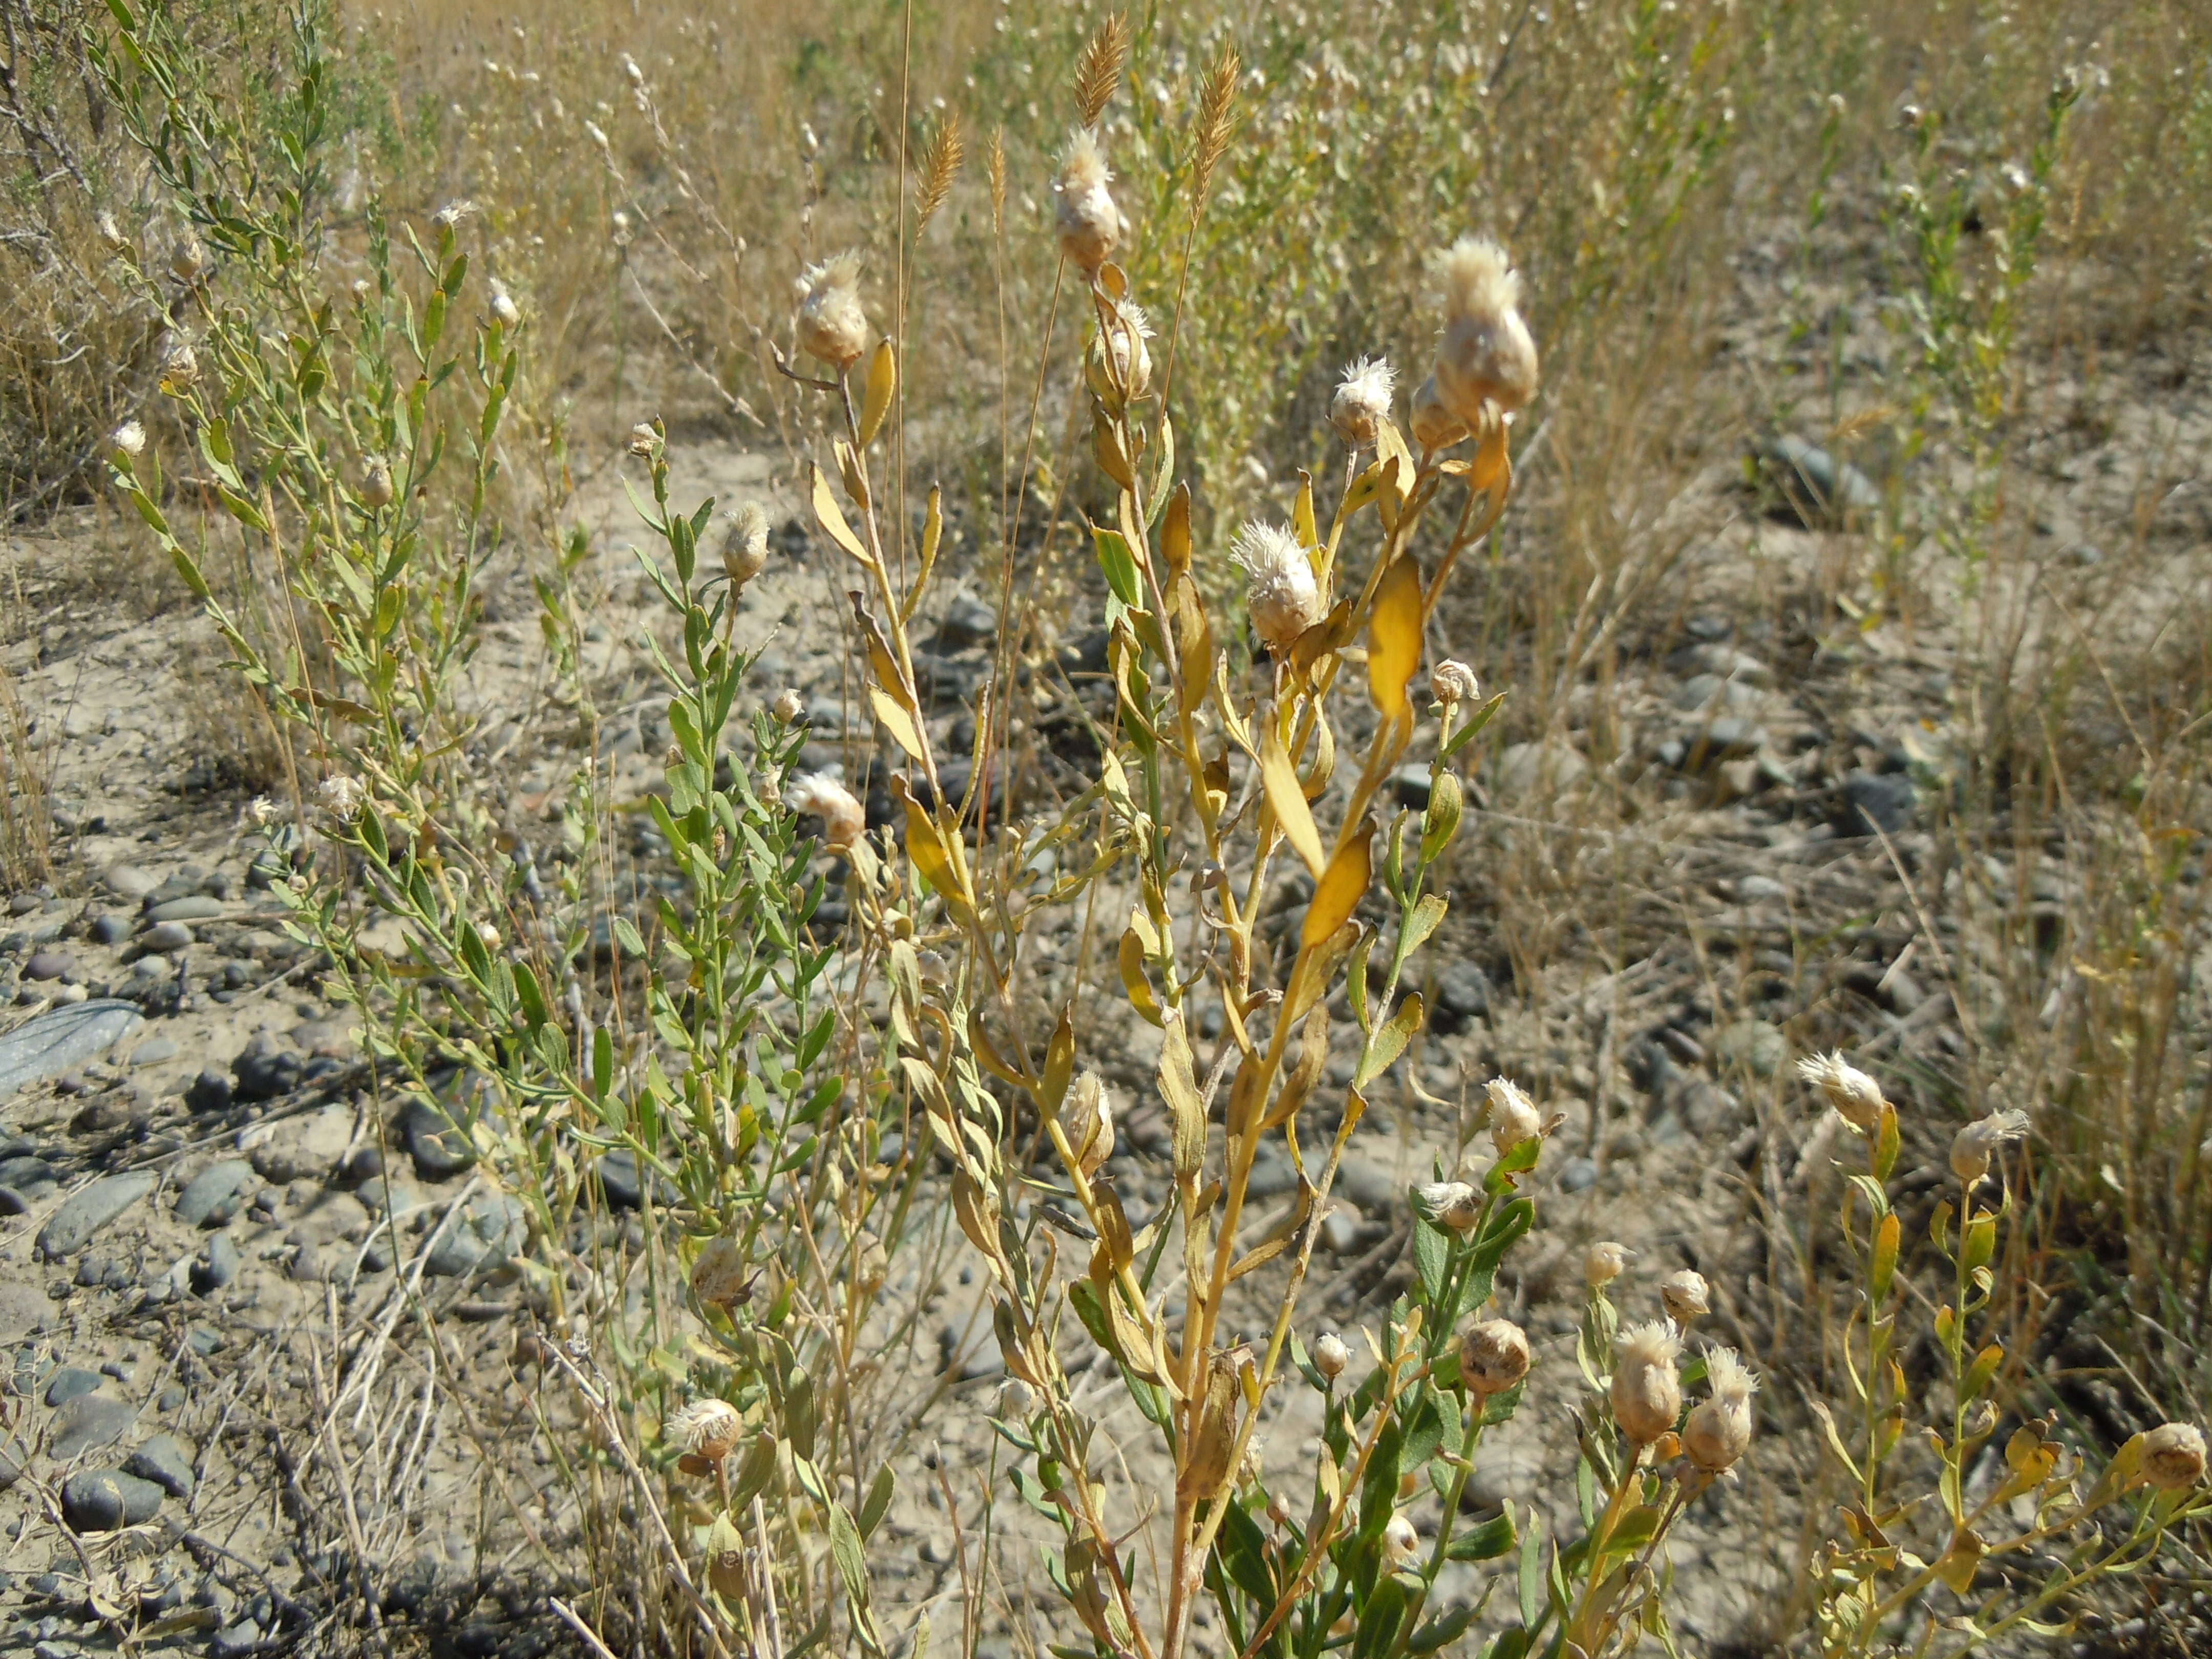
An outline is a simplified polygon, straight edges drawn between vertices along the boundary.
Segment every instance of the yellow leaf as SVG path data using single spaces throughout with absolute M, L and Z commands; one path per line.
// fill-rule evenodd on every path
M 1315 763 L 1302 780 L 1302 789 L 1309 802 L 1317 799 L 1327 789 L 1332 779 L 1336 758 L 1336 749 L 1333 732 L 1325 714 L 1316 706 L 1316 712 L 1317 744 Z
M 1271 712 L 1263 724 L 1260 757 L 1265 795 L 1284 836 L 1318 881 L 1326 866 L 1318 831 L 1294 767 L 1284 750 L 1276 717 Z
M 973 907 L 962 873 L 951 856 L 932 815 L 911 795 L 904 778 L 895 775 L 890 781 L 890 789 L 902 805 L 907 827 L 906 847 L 909 860 L 945 902 L 948 913 L 964 925 L 974 920 Z
M 1394 1017 L 1372 1038 L 1367 1053 L 1354 1076 L 1353 1088 L 1363 1088 L 1396 1060 L 1414 1033 L 1421 1027 L 1425 1016 L 1425 1003 L 1419 993 L 1408 994 Z
M 1158 1071 L 1158 1084 L 1172 1116 L 1174 1167 L 1178 1179 L 1194 1179 L 1202 1167 L 1206 1145 L 1205 1113 L 1195 1080 L 1193 1057 L 1181 1013 L 1172 1012 L 1164 1016 L 1164 1035 Z
M 1961 1528 L 1935 1566 L 1936 1574 L 1954 1595 L 1964 1596 L 1972 1589 L 1984 1549 L 1984 1542 L 1972 1528 Z
M 1320 540 L 1315 512 L 1312 476 L 1302 469 L 1299 473 L 1300 485 L 1292 514 L 1292 531 L 1301 547 L 1310 550 L 1318 546 Z
M 1181 676 L 1178 700 L 1180 712 L 1187 716 L 1202 702 L 1211 683 L 1213 647 L 1210 623 L 1194 585 L 1186 574 L 1172 579 L 1168 601 L 1172 630 L 1176 645 Z
M 941 487 L 933 484 L 928 496 L 920 551 L 920 568 L 914 583 L 898 608 L 902 623 L 909 623 L 928 584 L 941 540 L 943 520 L 941 508 Z
M 1386 418 L 1378 422 L 1376 445 L 1378 463 L 1383 464 L 1380 477 L 1394 497 L 1393 506 L 1401 505 L 1410 492 L 1417 469 L 1416 459 L 1393 423 Z M 1387 464 L 1394 459 L 1399 463 L 1394 474 Z
M 923 745 L 912 716 L 888 693 L 880 687 L 870 685 L 867 691 L 877 720 L 912 758 L 919 761 L 926 759 Z
M 1125 490 L 1134 489 L 1134 472 L 1115 428 L 1102 416 L 1096 420 L 1094 432 L 1094 451 L 1102 470 Z
M 1068 1088 L 1073 1073 L 1076 1048 L 1071 1008 L 1064 1007 L 1048 1043 L 1044 1070 L 1038 1097 L 1040 1105 L 1048 1115 L 1057 1112 Z
M 1312 949 L 1301 949 L 1285 994 L 1280 1018 L 1292 1023 L 1320 1002 L 1344 961 L 1363 940 L 1373 937 L 1357 922 L 1346 924 Z
M 821 527 L 844 551 L 872 570 L 875 562 L 851 527 L 842 508 L 837 505 L 819 466 L 809 463 L 811 503 Z
M 849 498 L 865 512 L 871 507 L 871 496 L 865 471 L 856 453 L 849 444 L 841 439 L 836 441 L 833 447 Z
M 1168 502 L 1165 519 L 1159 535 L 1163 558 L 1171 578 L 1187 574 L 1190 565 L 1191 544 L 1189 494 L 1187 485 L 1178 485 Z
M 1345 836 L 1322 875 L 1301 927 L 1301 950 L 1310 950 L 1337 932 L 1350 918 L 1370 887 L 1372 872 L 1370 823 L 1364 819 Z
M 894 349 L 889 339 L 880 340 L 872 356 L 867 374 L 859 438 L 863 448 L 872 442 L 879 431 L 890 405 L 898 379 Z
M 1418 667 L 1422 648 L 1423 593 L 1419 565 L 1410 556 L 1401 556 L 1382 576 L 1376 595 L 1370 623 L 1368 664 L 1370 695 L 1377 708 L 1393 721 L 1411 718 L 1406 690 Z
M 862 632 L 868 661 L 875 683 L 909 714 L 918 714 L 919 703 L 878 624 L 861 604 L 859 593 L 848 594 L 855 618 Z
M 1164 1024 L 1163 1013 L 1148 981 L 1143 945 L 1133 927 L 1122 934 L 1118 954 L 1118 967 L 1127 996 L 1139 1015 L 1157 1027 Z

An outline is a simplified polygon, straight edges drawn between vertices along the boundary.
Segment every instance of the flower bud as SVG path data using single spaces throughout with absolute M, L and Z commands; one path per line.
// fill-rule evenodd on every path
M 1325 1333 L 1317 1339 L 1312 1354 L 1315 1367 L 1325 1379 L 1332 1382 L 1342 1374 L 1348 1365 L 1350 1354 L 1347 1346 L 1336 1333 Z
M 786 726 L 798 726 L 805 717 L 805 704 L 801 693 L 795 688 L 787 688 L 776 697 L 771 708 L 773 717 Z
M 1290 532 L 1255 520 L 1246 524 L 1232 544 L 1229 559 L 1247 573 L 1247 607 L 1254 629 L 1273 658 L 1283 659 L 1303 632 L 1321 620 L 1325 607 L 1307 551 Z
M 1479 1220 L 1481 1208 L 1480 1196 L 1470 1184 L 1462 1182 L 1436 1182 L 1418 1186 L 1412 1194 L 1413 1207 L 1424 1219 L 1462 1235 Z
M 490 308 L 495 318 L 503 327 L 511 329 L 518 325 L 522 319 L 520 308 L 503 283 L 495 280 L 490 284 Z
M 1503 1318 L 1483 1321 L 1470 1327 L 1462 1336 L 1460 1348 L 1461 1377 L 1469 1393 L 1486 1397 L 1505 1392 L 1523 1381 L 1532 1362 L 1526 1333 L 1517 1325 Z
M 1397 371 L 1387 360 L 1363 356 L 1346 367 L 1331 402 L 1330 421 L 1340 436 L 1355 449 L 1374 445 L 1381 422 L 1388 419 L 1392 404 Z
M 1444 404 L 1438 392 L 1433 374 L 1422 381 L 1413 394 L 1410 407 L 1411 428 L 1415 441 L 1425 450 L 1441 450 L 1453 447 L 1469 436 L 1469 427 Z
M 2027 1114 L 2018 1109 L 2006 1109 L 1976 1121 L 1959 1131 L 1953 1142 L 1950 1155 L 1951 1169 L 1965 1188 L 1972 1188 L 1987 1175 L 1993 1153 L 2002 1145 L 2025 1138 L 2030 1124 Z
M 366 804 L 367 791 L 358 780 L 340 774 L 323 780 L 317 787 L 318 803 L 335 819 L 342 823 L 350 823 L 359 817 Z
M 109 435 L 110 447 L 121 456 L 134 458 L 143 453 L 147 441 L 145 430 L 139 422 L 134 419 L 124 422 Z
M 1586 1285 L 1594 1289 L 1607 1285 L 1619 1276 L 1633 1253 L 1619 1243 L 1606 1241 L 1591 1244 L 1585 1252 L 1583 1267 Z
M 862 356 L 866 348 L 868 327 L 858 294 L 860 259 L 858 252 L 848 252 L 805 270 L 800 278 L 801 296 L 797 313 L 797 338 L 801 349 L 842 373 Z
M 1442 854 L 1454 839 L 1462 819 L 1463 809 L 1462 787 L 1455 773 L 1441 769 L 1432 781 L 1430 799 L 1424 812 L 1419 852 L 1424 862 L 1431 862 Z
M 666 1438 L 682 1446 L 686 1452 L 710 1462 L 719 1462 L 734 1449 L 744 1431 L 742 1419 L 735 1408 L 720 1399 L 705 1398 L 687 1403 L 667 1419 L 664 1431 Z
M 1087 374 L 1093 390 L 1112 407 L 1143 396 L 1149 389 L 1152 364 L 1147 342 L 1155 333 L 1142 307 L 1125 300 L 1109 307 L 1107 318 L 1096 343 Z
M 2141 1468 L 2145 1481 L 2160 1491 L 2177 1491 L 2194 1486 L 2203 1479 L 2207 1466 L 2207 1443 L 2202 1432 L 2193 1425 L 2171 1422 L 2148 1431 L 2143 1437 Z
M 1062 252 L 1071 262 L 1094 279 L 1121 238 L 1124 222 L 1108 188 L 1113 178 L 1096 132 L 1086 127 L 1073 131 L 1061 155 L 1059 173 L 1054 185 L 1056 197 L 1055 228 Z
M 1680 1350 L 1680 1338 L 1673 1326 L 1663 1320 L 1630 1324 L 1620 1332 L 1616 1342 L 1616 1364 L 1610 1391 L 1615 1420 L 1632 1443 L 1645 1445 L 1672 1431 L 1681 1409 L 1681 1388 L 1675 1364 Z
M 102 240 L 112 249 L 119 251 L 127 245 L 128 240 L 112 211 L 103 210 L 97 215 L 95 224 L 96 230 Z
M 1490 1123 L 1494 1146 L 1501 1157 L 1517 1145 L 1541 1133 L 1542 1122 L 1540 1114 L 1525 1092 L 1510 1079 L 1494 1079 L 1486 1086 L 1490 1106 Z
M 724 569 L 732 586 L 740 588 L 763 571 L 767 561 L 769 524 L 766 512 L 757 501 L 748 501 L 726 517 L 728 528 L 720 554 Z
M 394 495 L 394 486 L 389 463 L 382 457 L 371 457 L 364 464 L 360 495 L 364 503 L 373 509 L 380 508 L 391 503 Z
M 1660 1298 L 1668 1315 L 1677 1325 L 1686 1328 L 1710 1312 L 1709 1287 L 1704 1276 L 1693 1270 L 1681 1269 L 1668 1276 L 1660 1285 Z
M 1411 1562 L 1418 1552 L 1419 1539 L 1413 1522 L 1402 1512 L 1393 1515 L 1384 1528 L 1382 1540 L 1385 1565 L 1393 1571 Z
M 641 422 L 634 425 L 629 434 L 627 446 L 628 451 L 633 456 L 647 459 L 652 456 L 659 434 L 652 422 Z
M 1524 407 L 1537 388 L 1538 366 L 1534 344 L 1519 313 L 1520 278 L 1509 264 L 1504 249 L 1486 238 L 1466 237 L 1456 242 L 1441 260 L 1448 319 L 1433 371 L 1438 397 L 1470 429 L 1479 424 L 1486 401 L 1504 414 Z
M 1692 1464 L 1709 1474 L 1718 1474 L 1732 1467 L 1747 1450 L 1754 1427 L 1749 1397 L 1759 1388 L 1759 1379 L 1743 1365 L 1735 1349 L 1715 1346 L 1707 1350 L 1707 1374 L 1711 1388 L 1710 1396 L 1692 1410 L 1682 1430 L 1683 1449 Z
M 1797 1069 L 1802 1079 L 1820 1090 L 1829 1104 L 1849 1123 L 1863 1132 L 1873 1133 L 1879 1126 L 1884 1099 L 1879 1085 L 1871 1077 L 1849 1065 L 1839 1051 L 1800 1060 Z
M 823 843 L 833 851 L 848 851 L 862 839 L 866 830 L 866 815 L 861 805 L 842 784 L 820 772 L 795 775 L 784 792 L 785 805 L 796 814 L 818 816 L 823 823 Z
M 1447 659 L 1431 667 L 1431 687 L 1435 701 L 1449 708 L 1461 702 L 1475 701 L 1480 696 L 1479 682 L 1474 672 L 1466 664 L 1455 659 Z

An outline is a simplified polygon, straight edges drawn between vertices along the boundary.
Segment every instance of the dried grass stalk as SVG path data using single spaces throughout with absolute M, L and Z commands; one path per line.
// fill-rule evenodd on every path
M 933 134 L 922 160 L 917 198 L 915 234 L 918 239 L 946 199 L 964 159 L 965 141 L 957 109 L 948 109 Z
M 1081 126 L 1094 126 L 1118 88 L 1129 49 L 1131 36 L 1125 13 L 1116 12 L 1109 15 L 1088 42 L 1078 59 L 1073 79 L 1073 88 Z

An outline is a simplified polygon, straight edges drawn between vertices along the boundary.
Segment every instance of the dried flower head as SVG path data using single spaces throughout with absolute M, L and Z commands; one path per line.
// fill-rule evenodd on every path
M 1664 1320 L 1633 1323 L 1621 1329 L 1616 1340 L 1616 1364 L 1610 1393 L 1616 1423 L 1634 1444 L 1649 1444 L 1673 1429 L 1681 1409 L 1681 1389 L 1676 1364 L 1681 1345 L 1678 1330 Z
M 1603 1241 L 1591 1244 L 1584 1254 L 1583 1270 L 1586 1285 L 1592 1288 L 1601 1287 L 1610 1283 L 1623 1272 L 1627 1261 L 1635 1254 L 1618 1242 Z
M 2026 1137 L 2030 1121 L 2025 1111 L 2007 1109 L 1972 1122 L 1959 1131 L 1953 1141 L 1950 1155 L 1951 1169 L 1965 1188 L 1972 1188 L 1987 1175 L 1993 1154 L 2002 1146 Z
M 866 831 L 866 815 L 860 804 L 842 783 L 820 772 L 794 775 L 784 792 L 785 806 L 797 814 L 818 816 L 823 822 L 825 846 L 835 851 L 847 851 L 860 841 Z
M 1480 684 L 1475 672 L 1466 664 L 1455 659 L 1446 659 L 1431 667 L 1431 689 L 1436 701 L 1448 708 L 1464 702 L 1473 702 L 1480 696 Z
M 367 802 L 367 790 L 358 780 L 341 774 L 325 779 L 318 785 L 317 793 L 319 805 L 335 819 L 342 823 L 351 823 L 359 817 Z
M 97 216 L 95 222 L 96 230 L 102 240 L 112 249 L 119 251 L 127 244 L 127 239 L 112 212 L 102 210 Z
M 394 496 L 394 484 L 389 464 L 385 458 L 373 456 L 365 460 L 360 490 L 362 500 L 372 509 L 380 508 L 389 504 Z
M 1667 1315 L 1678 1325 L 1686 1328 L 1710 1312 L 1710 1290 L 1705 1278 L 1696 1271 L 1685 1268 L 1670 1274 L 1660 1285 L 1660 1297 Z
M 691 1455 L 710 1462 L 718 1462 L 733 1450 L 743 1431 L 743 1420 L 738 1411 L 725 1401 L 709 1397 L 690 1401 L 670 1416 L 664 1425 L 664 1436 Z
M 1412 1196 L 1413 1208 L 1423 1218 L 1456 1233 L 1463 1234 L 1480 1218 L 1481 1196 L 1468 1182 L 1453 1181 L 1425 1183 L 1414 1188 Z
M 1394 1570 L 1412 1561 L 1418 1553 L 1419 1538 L 1413 1522 L 1402 1513 L 1395 1513 L 1387 1523 L 1382 1533 L 1382 1548 L 1386 1565 Z
M 1410 422 L 1414 441 L 1425 450 L 1443 450 L 1464 441 L 1470 434 L 1467 423 L 1443 403 L 1433 373 L 1420 383 L 1411 397 Z
M 147 440 L 144 428 L 137 420 L 126 421 L 114 429 L 109 438 L 110 447 L 121 456 L 134 458 L 143 453 Z
M 742 1250 L 736 1239 L 722 1235 L 709 1241 L 702 1250 L 692 1268 L 690 1281 L 694 1292 L 702 1303 L 727 1310 L 746 1301 L 750 1296 L 754 1274 L 749 1270 Z
M 805 270 L 800 278 L 801 295 L 796 317 L 798 343 L 805 351 L 842 372 L 858 360 L 866 349 L 868 328 L 857 289 L 861 261 L 858 252 L 846 252 Z
M 198 382 L 199 369 L 196 353 L 189 338 L 181 334 L 173 333 L 165 337 L 159 360 L 159 386 L 162 392 L 172 397 L 180 397 Z
M 1106 389 L 1114 398 L 1139 398 L 1149 390 L 1152 365 L 1147 341 L 1155 336 L 1144 307 L 1125 299 L 1111 306 L 1100 343 L 1111 363 L 1109 376 L 1105 381 Z
M 787 726 L 795 726 L 805 719 L 805 703 L 800 692 L 795 688 L 787 688 L 778 695 L 771 707 L 771 713 L 777 720 Z
M 212 264 L 208 251 L 196 234 L 188 232 L 173 246 L 169 263 L 170 274 L 186 285 L 196 285 L 206 277 Z
M 1085 1178 L 1095 1175 L 1114 1150 L 1115 1133 L 1109 1096 L 1103 1079 L 1096 1072 L 1085 1070 L 1071 1083 L 1062 1108 L 1063 1132 Z
M 632 427 L 626 447 L 631 455 L 641 458 L 651 458 L 659 434 L 653 422 L 641 422 Z
M 1749 1400 L 1759 1386 L 1759 1379 L 1744 1366 L 1735 1349 L 1717 1346 L 1707 1349 L 1706 1357 L 1710 1395 L 1692 1409 L 1684 1425 L 1682 1437 L 1684 1449 L 1692 1464 L 1709 1474 L 1717 1474 L 1732 1467 L 1743 1455 L 1752 1437 L 1753 1420 Z
M 1386 359 L 1363 356 L 1347 366 L 1332 399 L 1329 420 L 1346 441 L 1356 448 L 1374 444 L 1379 424 L 1389 416 L 1397 372 Z
M 1826 1055 L 1808 1057 L 1797 1062 L 1799 1076 L 1820 1091 L 1830 1105 L 1848 1122 L 1861 1131 L 1870 1133 L 1878 1128 L 1884 1101 L 1879 1085 L 1869 1075 L 1847 1064 L 1839 1050 Z
M 1332 1331 L 1320 1335 L 1315 1345 L 1312 1355 L 1315 1366 L 1323 1377 L 1332 1382 L 1344 1372 L 1349 1364 L 1350 1352 L 1341 1337 Z
M 2161 1491 L 2183 1490 L 2197 1485 L 2206 1474 L 2207 1445 L 2203 1434 L 2193 1425 L 2169 1422 L 2148 1431 L 2142 1438 L 2141 1471 L 2146 1482 Z
M 1055 212 L 1055 228 L 1062 251 L 1070 261 L 1094 279 L 1119 242 L 1123 232 L 1123 218 L 1108 188 L 1113 178 L 1096 131 L 1087 126 L 1073 130 L 1060 159 L 1059 171 L 1054 187 L 1058 198 Z
M 721 551 L 722 566 L 732 586 L 741 587 L 760 574 L 766 565 L 769 526 L 766 510 L 757 501 L 749 500 L 725 518 L 727 527 Z
M 520 308 L 504 284 L 495 278 L 490 283 L 490 308 L 495 319 L 503 326 L 510 329 L 518 325 L 522 319 Z
M 256 827 L 264 829 L 281 819 L 283 815 L 282 809 L 267 796 L 256 796 L 246 807 L 246 816 Z
M 1433 373 L 1438 396 L 1470 429 L 1480 424 L 1486 401 L 1504 414 L 1523 408 L 1537 388 L 1538 364 L 1534 343 L 1519 312 L 1520 280 L 1500 245 L 1485 237 L 1461 238 L 1443 257 L 1438 265 L 1444 289 L 1447 319 Z
M 1305 629 L 1321 620 L 1324 606 L 1308 553 L 1289 532 L 1255 520 L 1246 524 L 1232 544 L 1229 559 L 1247 573 L 1247 606 L 1255 631 L 1274 657 L 1281 658 Z
M 1486 1090 L 1490 1107 L 1490 1126 L 1494 1146 L 1501 1156 L 1522 1142 L 1540 1134 L 1543 1127 L 1540 1114 L 1526 1093 L 1511 1080 L 1501 1078 L 1491 1080 Z
M 1460 1346 L 1461 1376 L 1468 1392 L 1484 1397 L 1504 1392 L 1521 1382 L 1529 1370 L 1531 1357 L 1527 1334 L 1518 1325 L 1504 1319 L 1492 1319 L 1472 1325 L 1462 1335 Z

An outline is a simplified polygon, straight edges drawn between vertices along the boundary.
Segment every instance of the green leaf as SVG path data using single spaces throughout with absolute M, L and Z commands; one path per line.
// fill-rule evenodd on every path
M 859 1531 L 863 1538 L 871 1537 L 885 1514 L 895 1491 L 895 1477 L 890 1466 L 886 1463 L 878 1471 L 862 1504 L 858 1518 Z
M 1359 1535 L 1367 1540 L 1378 1537 L 1395 1510 L 1401 1467 L 1400 1452 L 1404 1438 L 1398 1423 L 1387 1424 L 1378 1434 L 1361 1486 Z
M 1097 557 L 1111 592 L 1126 605 L 1141 609 L 1143 592 L 1138 566 L 1126 540 L 1119 532 L 1094 526 L 1093 533 Z
M 1215 1545 L 1215 1554 L 1223 1563 L 1231 1581 L 1261 1607 L 1271 1607 L 1278 1595 L 1277 1587 L 1265 1564 L 1264 1536 L 1242 1504 L 1232 1498 L 1227 1503 Z
M 1447 1547 L 1447 1559 L 1457 1561 L 1482 1561 L 1500 1558 L 1512 1551 L 1519 1540 L 1510 1506 L 1496 1517 L 1456 1534 Z
M 596 1103 L 605 1103 L 611 1086 L 613 1065 L 613 1047 L 610 1032 L 603 1024 L 594 1031 L 592 1062 L 592 1097 Z
M 1523 1628 L 1533 1632 L 1545 1607 L 1544 1581 L 1540 1524 L 1532 1509 L 1530 1530 L 1522 1537 L 1516 1580 L 1517 1602 Z
M 1413 1221 L 1413 1241 L 1415 1261 L 1425 1304 L 1431 1309 L 1436 1308 L 1444 1291 L 1452 1237 L 1448 1232 L 1415 1213 Z
M 1407 1651 L 1416 1653 L 1431 1652 L 1455 1640 L 1462 1635 L 1474 1617 L 1474 1608 L 1468 1605 L 1449 1609 L 1422 1622 L 1408 1638 Z

